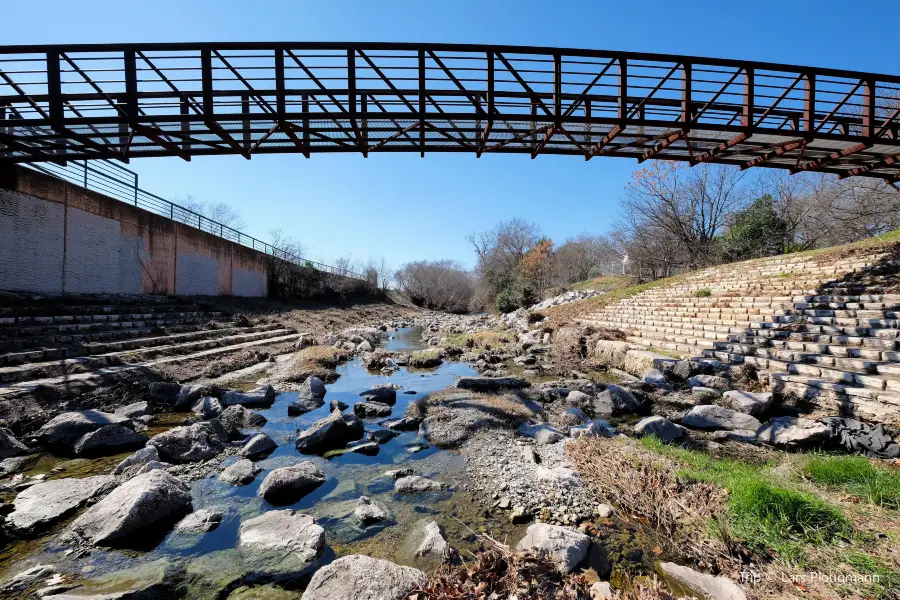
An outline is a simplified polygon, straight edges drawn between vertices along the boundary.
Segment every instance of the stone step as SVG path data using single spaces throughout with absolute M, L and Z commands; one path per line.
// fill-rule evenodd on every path
M 141 363 L 110 366 L 87 372 L 52 376 L 9 383 L 0 384 L 0 396 L 15 394 L 24 391 L 33 390 L 41 386 L 49 386 L 65 384 L 74 388 L 83 385 L 87 387 L 100 380 L 107 381 L 122 373 L 133 370 L 153 367 L 157 365 L 198 359 L 232 353 L 247 348 L 268 344 L 277 344 L 296 340 L 305 334 L 297 333 L 291 333 L 275 337 L 238 343 L 184 355 L 170 356 L 149 360 Z
M 189 341 L 217 337 L 244 332 L 263 331 L 280 328 L 277 324 L 260 325 L 251 327 L 226 327 L 211 330 L 208 321 L 204 319 L 202 323 L 196 322 L 192 324 L 161 328 L 120 330 L 97 335 L 75 336 L 81 338 L 76 340 L 68 339 L 62 340 L 66 345 L 54 347 L 52 343 L 46 348 L 38 348 L 0 355 L 0 365 L 11 365 L 44 360 L 98 354 L 120 350 L 127 350 L 163 344 L 166 340 L 173 341 Z M 98 339 L 103 341 L 92 341 Z
M 164 326 L 178 320 L 222 317 L 222 312 L 187 311 L 185 312 L 153 313 L 138 313 L 91 315 L 78 316 L 69 315 L 65 318 L 81 319 L 77 321 L 67 322 L 56 321 L 57 317 L 34 317 L 27 321 L 20 321 L 18 317 L 14 323 L 0 317 L 0 336 L 5 338 L 67 334 L 135 327 L 143 327 Z M 48 322 L 40 321 L 36 319 L 54 319 Z
M 93 304 L 57 304 L 45 306 L 40 305 L 12 306 L 0 306 L 0 323 L 9 322 L 5 319 L 12 319 L 16 322 L 25 323 L 46 323 L 55 322 L 60 323 L 83 322 L 89 321 L 93 316 L 114 315 L 121 315 L 130 313 L 143 314 L 149 313 L 156 314 L 163 314 L 173 312 L 201 312 L 209 309 L 199 304 L 191 302 L 166 302 L 161 303 Z
M 182 355 L 217 347 L 229 346 L 246 342 L 264 340 L 292 333 L 287 329 L 269 329 L 261 331 L 255 331 L 187 342 L 162 344 L 138 349 L 75 357 L 53 361 L 28 363 L 14 366 L 0 367 L 0 382 L 6 383 L 29 380 L 38 377 L 50 377 L 66 372 L 88 368 L 92 369 L 108 365 L 115 365 L 125 362 L 148 361 L 160 356 Z

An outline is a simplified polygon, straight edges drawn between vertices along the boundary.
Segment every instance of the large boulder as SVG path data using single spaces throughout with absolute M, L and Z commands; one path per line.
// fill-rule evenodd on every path
M 761 423 L 754 417 L 731 409 L 716 405 L 703 405 L 693 407 L 683 416 L 681 421 L 683 425 L 697 429 L 716 430 L 758 429 Z
M 279 505 L 292 504 L 324 483 L 326 478 L 318 466 L 308 460 L 296 465 L 275 469 L 266 476 L 258 490 L 258 495 L 272 504 Z
M 246 392 L 235 390 L 231 390 L 225 393 L 221 400 L 222 406 L 242 405 L 246 407 L 257 408 L 267 408 L 272 405 L 278 393 L 271 384 L 264 384 L 250 391 Z
M 259 433 L 251 437 L 238 453 L 242 456 L 253 460 L 262 458 L 272 453 L 279 446 L 271 437 L 264 433 Z
M 12 457 L 21 456 L 29 453 L 29 448 L 15 438 L 10 430 L 5 428 L 0 428 L 0 459 L 4 459 Z
M 170 407 L 174 407 L 182 387 L 179 383 L 158 382 L 150 383 L 148 394 L 149 399 L 155 402 L 164 404 Z
M 459 378 L 456 383 L 457 388 L 481 392 L 492 392 L 511 389 L 519 389 L 529 387 L 530 383 L 526 379 L 511 377 L 491 377 L 465 376 Z
M 517 550 L 531 550 L 546 554 L 561 573 L 568 573 L 574 570 L 585 558 L 590 548 L 590 538 L 586 535 L 577 532 L 564 527 L 541 523 L 537 523 L 528 527 L 525 537 L 518 543 Z
M 301 600 L 406 600 L 412 591 L 427 584 L 427 577 L 422 571 L 409 567 L 402 567 L 388 561 L 361 555 L 350 555 L 338 559 L 317 571 L 313 576 Z
M 802 418 L 792 417 L 778 417 L 770 420 L 756 428 L 757 439 L 761 442 L 785 449 L 809 448 L 821 445 L 828 441 L 832 434 L 831 427 L 822 423 Z
M 49 421 L 38 431 L 36 436 L 39 443 L 43 446 L 50 449 L 71 452 L 76 444 L 84 435 L 108 425 L 121 425 L 126 427 L 133 428 L 133 424 L 131 420 L 124 416 L 93 410 L 83 410 L 64 413 L 58 415 Z
M 218 478 L 222 482 L 237 486 L 247 485 L 253 482 L 257 475 L 263 469 L 248 459 L 241 459 L 224 469 Z
M 678 586 L 687 590 L 706 600 L 746 600 L 746 595 L 736 583 L 724 576 L 715 576 L 699 572 L 687 567 L 668 562 L 661 562 L 659 568 L 665 577 L 675 582 Z
M 116 478 L 106 475 L 92 477 L 56 479 L 39 483 L 28 488 L 17 495 L 13 503 L 13 512 L 7 516 L 7 523 L 21 535 L 31 535 L 45 530 L 54 524 L 66 518 L 80 508 L 110 492 L 116 485 Z
M 610 384 L 607 388 L 593 399 L 594 411 L 597 416 L 608 416 L 613 414 L 637 412 L 642 409 L 642 405 L 641 401 L 637 399 L 631 391 L 618 385 Z
M 299 395 L 302 398 L 317 398 L 322 399 L 326 394 L 326 388 L 324 382 L 318 377 L 314 375 L 311 375 L 306 378 L 302 384 L 300 384 Z
M 240 527 L 238 547 L 248 570 L 256 576 L 269 579 L 292 580 L 299 578 L 308 573 L 321 555 L 325 545 L 325 532 L 312 516 L 291 510 L 273 510 L 243 522 Z
M 161 458 L 167 462 L 178 463 L 195 462 L 209 460 L 223 451 L 228 440 L 227 432 L 216 419 L 204 422 L 175 428 L 151 438 L 148 443 L 156 447 Z
M 152 527 L 156 530 L 169 527 L 189 509 L 191 504 L 191 493 L 187 484 L 163 470 L 154 470 L 137 476 L 118 487 L 76 519 L 70 527 L 71 533 L 93 545 L 118 545 L 132 542 L 139 543 L 142 536 L 134 534 Z
M 724 396 L 732 409 L 755 417 L 759 417 L 765 414 L 770 408 L 773 402 L 773 394 L 770 392 L 757 393 L 735 390 L 724 392 Z
M 115 454 L 142 447 L 147 443 L 147 436 L 122 425 L 112 424 L 100 428 L 84 435 L 75 445 L 74 449 L 76 454 L 81 457 L 92 457 Z
M 664 442 L 669 442 L 681 439 L 687 434 L 686 430 L 679 425 L 673 423 L 664 417 L 660 416 L 650 416 L 642 419 L 635 425 L 634 432 L 638 435 L 645 436 L 654 435 Z
M 302 453 L 312 453 L 336 448 L 343 447 L 349 442 L 361 439 L 364 434 L 363 424 L 355 415 L 343 413 L 339 411 L 333 411 L 329 416 L 316 422 L 308 428 L 300 432 L 296 444 L 296 449 Z

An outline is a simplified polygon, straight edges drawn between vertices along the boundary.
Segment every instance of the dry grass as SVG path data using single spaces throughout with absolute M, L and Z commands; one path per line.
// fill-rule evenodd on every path
M 450 388 L 427 395 L 426 401 L 429 406 L 436 408 L 449 403 L 465 400 L 466 407 L 485 410 L 512 421 L 534 418 L 539 414 L 514 393 L 495 394 L 471 392 Z
M 720 487 L 707 483 L 686 483 L 679 475 L 678 466 L 673 462 L 630 441 L 618 439 L 584 438 L 565 447 L 567 454 L 587 484 L 599 498 L 617 506 L 651 528 L 668 546 L 665 550 L 673 556 L 712 561 L 731 568 L 730 548 L 720 539 L 713 539 L 707 532 L 709 523 L 717 520 L 724 511 L 726 495 Z
M 340 364 L 348 359 L 350 355 L 347 351 L 329 346 L 310 346 L 299 351 L 285 364 L 278 366 L 273 374 L 273 381 L 301 383 L 310 376 L 315 375 L 328 383 L 337 379 L 337 373 L 333 370 Z
M 636 295 L 651 289 L 673 284 L 683 279 L 686 275 L 677 275 L 675 276 L 646 283 L 632 284 L 627 279 L 622 282 L 623 287 L 616 287 L 609 290 L 604 294 L 599 296 L 550 308 L 545 311 L 546 316 L 557 326 L 567 323 L 576 318 L 602 309 L 619 301 Z
M 514 333 L 505 329 L 488 329 L 472 333 L 459 334 L 449 337 L 446 342 L 450 345 L 464 348 L 488 350 L 499 348 L 514 342 L 517 336 Z
M 431 349 L 422 350 L 411 353 L 409 360 L 409 366 L 416 368 L 429 368 L 439 366 L 442 362 L 443 350 L 439 348 L 433 348 Z

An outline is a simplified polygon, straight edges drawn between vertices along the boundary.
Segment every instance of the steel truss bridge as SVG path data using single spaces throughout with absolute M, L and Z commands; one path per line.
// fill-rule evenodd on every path
M 237 154 L 249 159 L 255 154 L 347 152 L 419 152 L 467 152 L 479 157 L 487 153 L 562 154 L 590 158 L 604 156 L 731 164 L 744 168 L 765 167 L 882 178 L 892 183 L 900 180 L 900 76 L 703 57 L 536 47 L 442 44 L 356 43 L 179 43 L 0 47 L 0 162 L 54 162 L 96 159 L 128 160 L 141 157 Z

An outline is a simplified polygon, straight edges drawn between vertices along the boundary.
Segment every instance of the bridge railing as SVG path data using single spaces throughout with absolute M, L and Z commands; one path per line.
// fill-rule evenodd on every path
M 237 244 L 306 268 L 312 268 L 326 273 L 364 280 L 362 275 L 346 269 L 313 261 L 253 237 L 188 208 L 172 202 L 139 187 L 138 173 L 107 160 L 87 161 L 68 161 L 66 165 L 54 163 L 38 163 L 23 165 L 38 171 L 103 194 L 107 196 Z

